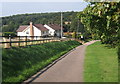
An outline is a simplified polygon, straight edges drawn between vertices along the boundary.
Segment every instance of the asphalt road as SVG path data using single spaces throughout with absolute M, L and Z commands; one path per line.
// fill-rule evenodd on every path
M 61 60 L 60 60 L 55 64 L 52 66 L 46 71 L 34 79 L 32 82 L 84 82 L 83 79 L 84 63 L 84 59 L 86 46 L 91 44 L 95 42 L 96 41 L 92 41 L 90 42 L 85 44 L 77 47 L 75 50 L 70 53 L 65 57 Z

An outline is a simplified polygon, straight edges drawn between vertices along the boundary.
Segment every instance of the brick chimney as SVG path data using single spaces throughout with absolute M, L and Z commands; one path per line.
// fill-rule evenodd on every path
M 34 36 L 34 32 L 33 25 L 32 24 L 34 23 L 30 22 L 30 36 Z

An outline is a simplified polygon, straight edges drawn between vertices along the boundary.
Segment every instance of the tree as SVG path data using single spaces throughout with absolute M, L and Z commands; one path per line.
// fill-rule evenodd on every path
M 87 8 L 81 13 L 80 12 L 79 16 L 82 22 L 85 26 L 87 31 L 89 31 L 90 32 L 93 39 L 95 38 L 93 37 L 97 37 L 96 36 L 100 38 L 103 43 L 111 44 L 113 46 L 117 44 L 118 44 L 118 32 L 120 28 L 120 2 L 119 3 L 117 2 L 95 2 L 90 4 L 89 4 Z
M 49 23 L 54 24 L 59 24 L 60 26 L 61 21 L 60 23 L 60 19 L 61 15 L 60 14 L 62 13 L 58 12 L 56 13 L 40 13 L 26 14 L 20 14 L 6 17 L 2 17 L 2 27 L 3 31 L 8 32 L 16 32 L 16 30 L 19 26 L 20 25 L 29 25 L 30 20 L 31 21 L 35 23 L 36 24 L 51 24 Z M 76 14 L 79 12 L 75 12 L 71 11 L 73 12 L 63 12 L 63 22 L 66 21 L 71 21 L 75 19 L 72 17 L 76 17 Z M 68 30 L 66 31 L 70 31 L 70 25 L 69 26 L 68 24 L 66 29 Z M 7 27 L 3 26 L 6 25 L 7 25 Z M 65 27 L 66 27 L 66 25 L 64 25 Z
M 77 18 L 76 18 L 74 19 L 73 19 L 71 23 L 70 30 L 70 31 L 74 32 L 72 31 L 77 32 L 78 22 Z

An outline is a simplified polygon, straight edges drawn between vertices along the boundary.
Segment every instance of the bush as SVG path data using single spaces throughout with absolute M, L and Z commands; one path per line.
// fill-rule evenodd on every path
M 12 32 L 3 32 L 3 35 L 1 36 L 9 36 L 9 35 L 13 36 L 17 36 L 16 33 Z
M 3 55 L 2 59 L 4 60 L 2 60 L 3 68 L 2 66 L 3 72 L 3 82 L 21 82 L 37 72 L 37 71 L 41 69 L 50 63 L 54 60 L 61 56 L 63 54 L 67 52 L 71 49 L 79 45 L 80 45 L 80 43 L 76 41 L 66 41 L 64 42 L 55 42 L 47 43 L 40 45 L 33 46 L 25 48 L 6 49 L 3 49 L 2 53 Z
M 73 32 L 72 37 L 72 38 L 76 38 L 76 32 Z

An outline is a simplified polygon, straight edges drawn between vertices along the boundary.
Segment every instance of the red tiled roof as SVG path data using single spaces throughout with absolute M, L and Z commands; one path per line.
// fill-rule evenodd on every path
M 45 27 L 43 26 L 45 25 L 39 24 L 35 24 L 33 25 L 39 29 L 39 30 L 43 31 L 47 31 L 49 30 Z
M 33 24 L 33 26 L 37 27 L 39 30 L 44 31 L 48 31 L 48 29 L 41 24 Z M 29 25 L 22 25 L 24 26 L 20 26 L 16 31 L 17 32 L 21 32 L 26 29 Z
M 56 24 L 48 24 L 48 26 L 55 30 L 58 30 L 62 28 L 58 25 Z
M 24 26 L 19 26 L 19 28 L 15 31 L 17 32 L 21 32 L 26 29 L 29 25 L 22 25 Z

